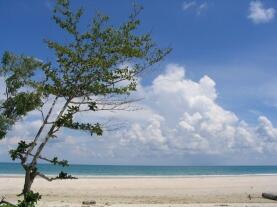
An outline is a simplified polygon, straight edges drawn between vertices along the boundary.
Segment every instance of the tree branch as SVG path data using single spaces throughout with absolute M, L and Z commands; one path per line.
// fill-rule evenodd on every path
M 59 178 L 55 177 L 57 178 L 51 178 L 43 174 L 44 173 L 37 172 L 36 174 L 42 178 L 50 182 L 54 181 L 52 180 L 56 180 Z
M 57 177 L 53 177 L 51 178 L 40 172 L 38 172 L 35 174 L 46 180 L 50 182 L 54 181 L 55 180 L 70 179 L 77 179 L 77 178 L 70 175 L 71 174 L 64 173 L 62 170 Z
M 42 109 L 38 109 L 38 110 L 41 114 L 43 123 L 45 121 L 45 117 Z
M 93 103 L 101 105 L 121 105 L 128 104 L 140 101 L 143 99 L 141 98 L 137 98 L 139 99 L 122 100 L 114 100 L 104 101 L 104 99 L 102 99 L 102 101 L 97 100 L 93 101 L 70 101 L 71 104 L 89 104 Z
M 41 156 L 38 157 L 38 158 L 45 161 L 50 162 L 51 162 L 53 161 L 49 159 Z M 29 156 L 33 157 L 35 156 L 31 153 L 29 153 Z M 27 154 L 26 152 L 25 154 Z
M 36 145 L 36 143 L 45 126 L 46 125 L 49 118 L 52 113 L 54 107 L 58 99 L 58 97 L 55 97 L 55 98 L 48 112 L 47 116 L 46 116 L 42 125 L 36 135 L 34 139 L 33 144 L 28 150 L 26 154 L 26 157 L 25 157 L 27 161 L 28 156 L 32 150 L 33 150 Z
M 55 157 L 52 159 L 47 158 L 42 156 L 39 156 L 38 159 L 43 160 L 47 162 L 51 163 L 55 165 L 57 164 L 58 165 L 62 165 L 63 167 L 68 166 L 68 161 L 66 160 L 59 160 L 56 158 Z M 31 152 L 29 155 L 33 157 L 35 156 L 35 154 L 34 156 Z
M 56 122 L 62 115 L 66 109 L 68 105 L 71 100 L 72 99 L 68 99 L 64 105 L 62 109 L 56 118 L 55 122 L 54 123 L 48 132 L 44 140 L 40 145 L 35 154 L 31 163 L 31 166 L 34 166 L 36 162 L 38 157 L 39 157 L 41 152 L 48 141 L 53 134 L 53 130 L 54 131 L 56 127 Z M 56 98 L 55 100 L 57 100 Z
M 90 109 L 82 109 L 77 112 L 97 111 L 136 111 L 140 109 L 139 107 L 132 107 L 132 103 L 139 101 L 143 99 L 132 99 L 130 100 L 111 100 L 107 101 L 103 100 L 93 101 L 70 101 L 71 104 L 75 104 L 79 106 L 84 105 L 90 106 L 88 105 L 93 104 L 96 106 L 94 110 Z

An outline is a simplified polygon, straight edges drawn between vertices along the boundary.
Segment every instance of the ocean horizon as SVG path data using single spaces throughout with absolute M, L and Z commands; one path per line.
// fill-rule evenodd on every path
M 57 175 L 61 171 L 63 171 L 72 174 L 73 176 L 90 177 L 100 176 L 111 177 L 118 176 L 137 177 L 141 176 L 152 177 L 158 176 L 156 177 L 195 176 L 230 176 L 234 175 L 238 176 L 243 175 L 277 175 L 277 166 L 158 166 L 126 165 L 100 165 L 78 164 L 72 164 L 68 167 L 64 167 L 56 166 L 49 164 L 39 164 L 38 166 L 39 170 L 45 174 L 50 175 Z M 0 176 L 19 176 L 24 175 L 24 171 L 19 163 L 6 163 L 0 162 Z

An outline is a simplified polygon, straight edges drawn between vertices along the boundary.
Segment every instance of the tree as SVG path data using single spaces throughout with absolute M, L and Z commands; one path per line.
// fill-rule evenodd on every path
M 68 0 L 58 0 L 53 11 L 53 20 L 69 37 L 69 41 L 62 43 L 50 40 L 45 41 L 48 47 L 55 51 L 56 61 L 44 62 L 34 57 L 23 55 L 17 55 L 10 52 L 5 52 L 2 57 L 2 62 L 0 66 L 0 75 L 4 78 L 6 86 L 4 93 L 5 97 L 0 103 L 0 139 L 4 138 L 13 125 L 29 113 L 36 110 L 41 112 L 42 118 L 42 123 L 32 141 L 21 140 L 16 148 L 10 151 L 11 160 L 19 160 L 25 172 L 25 183 L 22 191 L 25 201 L 32 194 L 31 187 L 35 178 L 39 176 L 49 181 L 57 179 L 73 179 L 72 175 L 62 172 L 56 177 L 50 178 L 40 172 L 37 166 L 38 162 L 45 161 L 56 165 L 67 166 L 69 162 L 56 158 L 47 158 L 42 155 L 46 145 L 52 140 L 57 138 L 57 132 L 64 128 L 86 132 L 92 135 L 102 135 L 104 129 L 102 123 L 85 123 L 76 121 L 75 116 L 81 113 L 92 112 L 104 110 L 119 110 L 126 109 L 127 105 L 133 101 L 128 97 L 136 88 L 138 75 L 147 68 L 160 61 L 170 52 L 170 48 L 159 49 L 152 40 L 150 34 L 137 35 L 135 31 L 140 23 L 138 16 L 142 8 L 134 5 L 134 10 L 126 22 L 117 27 L 109 25 L 109 17 L 96 14 L 86 32 L 80 32 L 79 25 L 80 19 L 83 14 L 83 8 L 73 11 Z M 58 110 L 59 114 L 55 116 L 54 109 Z

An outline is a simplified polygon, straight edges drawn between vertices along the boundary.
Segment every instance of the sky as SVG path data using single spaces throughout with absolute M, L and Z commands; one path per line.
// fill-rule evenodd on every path
M 235 1 L 229 0 L 163 0 L 135 0 L 145 8 L 140 15 L 141 23 L 137 33 L 149 32 L 160 47 L 172 47 L 173 51 L 161 62 L 154 66 L 141 76 L 137 92 L 132 95 L 143 99 L 137 105 L 142 109 L 138 111 L 82 115 L 77 119 L 86 120 L 112 118 L 125 125 L 119 131 L 105 132 L 102 137 L 91 137 L 87 134 L 63 130 L 58 139 L 51 141 L 45 152 L 50 157 L 56 155 L 67 159 L 72 163 L 97 164 L 152 165 L 277 165 L 277 158 L 277 83 L 277 23 L 276 18 L 277 2 L 273 0 L 258 1 L 254 0 Z M 30 0 L 26 1 L 10 0 L 0 0 L 0 54 L 7 50 L 20 54 L 30 55 L 46 61 L 54 58 L 53 54 L 42 41 L 46 38 L 66 42 L 66 37 L 50 18 L 54 0 Z M 126 20 L 132 9 L 133 1 L 125 0 L 118 1 L 104 0 L 72 0 L 73 8 L 83 7 L 86 11 L 81 24 L 88 25 L 91 18 L 98 11 L 109 16 L 112 24 L 117 25 Z M 6 138 L 0 142 L 0 161 L 10 162 L 7 152 L 22 138 L 28 140 L 33 136 L 40 123 L 38 114 L 33 112 L 15 125 Z M 4 89 L 3 79 L 0 79 L 0 90 Z

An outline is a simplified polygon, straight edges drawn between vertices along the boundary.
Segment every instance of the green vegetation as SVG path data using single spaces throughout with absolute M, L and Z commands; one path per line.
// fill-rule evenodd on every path
M 83 8 L 73 11 L 68 0 L 58 0 L 53 12 L 53 20 L 68 36 L 67 42 L 61 43 L 51 40 L 45 40 L 47 47 L 53 50 L 57 60 L 45 62 L 33 57 L 4 52 L 0 69 L 0 74 L 6 82 L 5 99 L 0 101 L 0 139 L 4 138 L 13 125 L 19 121 L 30 112 L 36 110 L 41 112 L 42 118 L 42 123 L 31 143 L 21 140 L 16 148 L 10 151 L 11 160 L 19 160 L 25 171 L 25 181 L 22 193 L 24 200 L 18 202 L 19 207 L 32 207 L 40 199 L 40 195 L 31 191 L 34 179 L 39 176 L 49 181 L 60 179 L 73 179 L 74 177 L 62 171 L 57 177 L 50 178 L 38 170 L 37 165 L 39 161 L 45 161 L 56 165 L 67 166 L 68 162 L 55 157 L 51 158 L 44 157 L 42 154 L 45 147 L 51 140 L 59 138 L 57 134 L 62 128 L 86 132 L 92 135 L 102 136 L 104 129 L 102 123 L 87 123 L 79 122 L 74 119 L 77 114 L 107 110 L 125 110 L 134 100 L 129 100 L 129 96 L 136 88 L 138 75 L 147 68 L 160 61 L 169 53 L 171 49 L 158 49 L 148 33 L 139 35 L 135 32 L 140 23 L 138 16 L 142 8 L 134 5 L 134 10 L 126 22 L 117 27 L 109 25 L 109 17 L 97 14 L 93 19 L 86 31 L 80 32 L 79 23 L 83 13 Z M 53 112 L 58 110 L 58 116 Z

